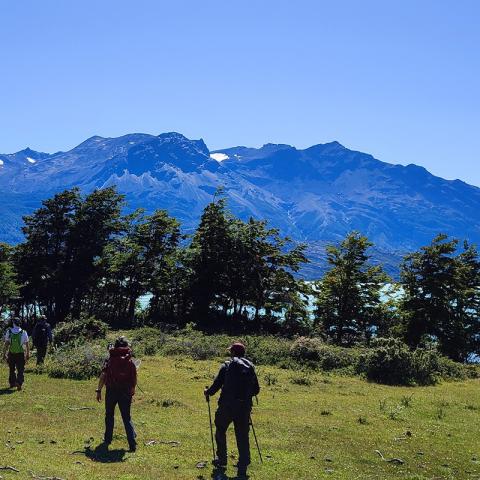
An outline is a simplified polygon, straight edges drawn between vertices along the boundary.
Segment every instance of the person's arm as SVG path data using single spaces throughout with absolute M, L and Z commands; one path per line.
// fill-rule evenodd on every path
M 31 337 L 32 337 L 32 343 L 34 347 L 36 343 L 37 333 L 38 323 L 36 323 L 33 329 Z
M 216 392 L 223 386 L 225 378 L 226 366 L 226 364 L 223 364 L 218 373 L 212 384 L 208 389 L 208 387 L 204 390 L 204 394 L 208 402 L 209 397 L 215 395 Z
M 30 349 L 28 339 L 27 342 L 24 343 L 23 348 L 24 348 L 25 362 L 29 362 L 28 361 L 30 357 Z
M 259 381 L 258 383 L 258 378 L 255 371 L 254 370 L 254 375 L 252 389 L 252 394 L 253 396 L 257 396 L 259 394 L 260 390 Z
M 30 357 L 30 354 L 29 339 L 28 335 L 24 329 L 23 331 L 21 341 L 22 341 L 22 345 L 24 352 L 25 362 L 29 362 L 28 361 Z
M 99 378 L 98 385 L 96 391 L 96 398 L 98 402 L 100 402 L 102 398 L 101 393 L 102 390 L 104 385 L 105 385 L 106 376 L 106 372 L 107 371 L 103 370 Z
M 4 338 L 4 345 L 2 354 L 2 358 L 6 361 L 8 360 L 8 352 L 10 345 L 10 339 L 9 335 L 8 330 L 7 331 Z

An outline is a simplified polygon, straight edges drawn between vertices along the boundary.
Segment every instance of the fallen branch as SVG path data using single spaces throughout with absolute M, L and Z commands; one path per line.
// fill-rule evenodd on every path
M 55 477 L 45 476 L 39 476 L 35 474 L 32 472 L 30 472 L 34 480 L 65 480 L 61 478 L 54 476 Z
M 403 459 L 397 458 L 386 459 L 383 455 L 379 450 L 375 450 L 375 454 L 376 453 L 380 456 L 382 460 L 388 463 L 393 463 L 395 464 L 402 465 L 405 463 Z
M 19 470 L 14 467 L 10 466 L 0 466 L 0 470 L 9 471 L 18 472 L 16 473 L 20 472 Z
M 73 411 L 90 410 L 94 410 L 94 408 L 92 407 L 82 406 L 84 407 L 68 407 L 67 406 L 68 410 Z

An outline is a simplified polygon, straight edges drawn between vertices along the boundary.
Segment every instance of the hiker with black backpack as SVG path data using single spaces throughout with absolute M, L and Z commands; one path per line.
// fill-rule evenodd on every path
M 227 450 L 226 433 L 229 426 L 233 421 L 239 457 L 237 466 L 239 478 L 246 477 L 247 468 L 250 463 L 249 431 L 252 406 L 252 397 L 258 395 L 260 388 L 253 363 L 245 357 L 245 346 L 240 343 L 233 343 L 229 349 L 231 359 L 222 365 L 212 385 L 203 392 L 208 403 L 210 397 L 221 389 L 217 410 L 215 414 L 215 424 L 216 430 L 215 437 L 217 448 L 214 466 L 222 470 L 226 469 L 227 463 Z
M 52 332 L 50 324 L 46 320 L 45 316 L 40 316 L 35 325 L 34 329 L 32 333 L 32 337 L 33 345 L 36 349 L 37 365 L 43 364 L 47 351 L 48 345 L 53 343 L 53 339 Z
M 28 333 L 20 327 L 20 319 L 14 317 L 11 321 L 11 326 L 7 330 L 4 337 L 4 345 L 3 356 L 7 362 L 9 367 L 9 385 L 11 389 L 16 387 L 19 392 L 20 391 L 24 382 L 24 375 L 25 365 L 28 361 L 30 354 Z
M 130 450 L 133 453 L 136 449 L 136 435 L 131 417 L 131 406 L 137 382 L 137 374 L 136 367 L 132 358 L 133 355 L 127 340 L 123 337 L 119 337 L 116 341 L 113 348 L 109 349 L 109 357 L 105 362 L 102 372 L 100 376 L 96 394 L 97 401 L 100 402 L 102 398 L 101 394 L 103 386 L 106 385 L 105 404 L 105 425 L 104 446 L 108 447 L 112 441 L 113 436 L 115 408 L 118 403 L 124 425 Z

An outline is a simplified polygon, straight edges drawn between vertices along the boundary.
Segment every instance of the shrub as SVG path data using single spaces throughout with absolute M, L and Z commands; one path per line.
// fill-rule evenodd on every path
M 86 343 L 78 346 L 66 345 L 57 349 L 50 357 L 46 367 L 47 372 L 50 377 L 57 378 L 63 378 L 81 380 L 89 379 L 99 375 L 107 355 L 105 349 L 100 345 Z
M 177 336 L 169 338 L 164 346 L 163 351 L 166 355 L 186 355 L 197 360 L 203 360 L 215 358 L 220 355 L 220 350 L 213 338 L 211 339 L 205 335 L 199 332 L 191 333 L 186 336 Z M 224 347 L 222 351 L 226 351 Z
M 444 357 L 440 357 L 438 364 L 438 371 L 442 378 L 449 380 L 462 380 L 472 378 L 479 378 L 479 373 L 478 366 L 474 365 L 466 365 L 455 362 L 448 358 Z
M 368 379 L 376 382 L 393 385 L 406 385 L 413 384 L 415 379 L 414 364 L 412 354 L 407 345 L 396 339 L 391 338 L 387 339 L 378 339 L 375 343 L 374 347 L 368 352 L 361 356 L 358 368 L 365 373 Z
M 323 343 L 320 339 L 307 337 L 298 337 L 292 344 L 290 348 L 290 353 L 293 358 L 300 362 L 307 360 L 308 361 L 316 361 L 320 360 L 320 352 L 323 347 Z
M 290 346 L 291 342 L 283 338 L 272 336 L 246 336 L 243 340 L 247 348 L 247 357 L 253 361 L 256 365 L 277 365 L 282 367 L 291 366 L 292 360 L 290 353 Z
M 434 350 L 430 349 L 417 349 L 413 351 L 409 349 L 407 345 L 395 338 L 389 338 L 387 339 L 377 339 L 371 349 L 360 357 L 357 370 L 364 373 L 368 379 L 380 383 L 394 385 L 428 385 L 435 384 L 440 377 L 439 372 L 440 355 Z
M 292 344 L 290 348 L 290 354 L 294 360 L 301 364 L 306 364 L 312 366 L 317 366 L 323 370 L 329 371 L 330 370 L 341 369 L 355 366 L 357 362 L 358 352 L 353 349 L 342 348 L 324 344 L 319 338 L 299 337 Z
M 133 352 L 137 356 L 152 356 L 159 352 L 161 348 L 165 345 L 167 338 L 166 334 L 155 328 L 149 327 L 145 327 L 134 330 L 129 338 Z
M 81 342 L 96 339 L 105 338 L 108 330 L 108 326 L 107 324 L 92 317 L 84 317 L 78 320 L 72 320 L 60 323 L 59 323 L 55 329 L 54 335 L 55 345 L 63 345 L 72 342 Z
M 304 374 L 299 374 L 291 377 L 291 382 L 296 385 L 309 386 L 313 385 L 312 384 L 312 380 L 308 375 Z

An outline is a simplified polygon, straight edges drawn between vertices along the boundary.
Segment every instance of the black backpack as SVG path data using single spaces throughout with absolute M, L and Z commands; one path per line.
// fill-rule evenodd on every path
M 35 336 L 33 339 L 35 345 L 43 346 L 47 344 L 48 342 L 49 337 L 48 330 L 48 326 L 45 322 L 41 324 L 37 324 L 35 328 Z
M 234 400 L 250 402 L 253 395 L 255 375 L 255 373 L 253 364 L 245 358 L 234 357 L 231 361 L 227 362 L 227 368 L 224 382 L 223 391 L 225 395 Z

